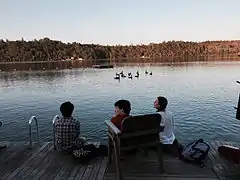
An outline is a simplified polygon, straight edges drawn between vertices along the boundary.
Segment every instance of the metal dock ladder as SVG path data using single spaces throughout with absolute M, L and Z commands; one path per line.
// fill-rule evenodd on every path
M 36 116 L 32 116 L 29 120 L 29 144 L 31 148 L 32 146 L 32 122 L 35 121 L 36 128 L 37 134 L 37 140 L 39 145 L 40 143 L 39 129 L 38 126 L 38 118 L 37 120 Z
M 55 115 L 52 121 L 53 135 L 53 136 L 54 149 L 56 149 L 55 138 L 55 124 L 56 120 L 60 119 L 61 118 L 57 115 Z

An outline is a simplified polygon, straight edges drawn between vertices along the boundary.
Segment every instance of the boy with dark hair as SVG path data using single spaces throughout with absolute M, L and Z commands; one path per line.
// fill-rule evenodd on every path
M 163 150 L 171 153 L 177 156 L 179 156 L 180 150 L 180 146 L 174 134 L 174 123 L 172 113 L 169 111 L 167 109 L 168 102 L 166 98 L 162 96 L 158 96 L 154 103 L 154 108 L 156 108 L 158 113 L 162 116 L 162 118 L 160 126 L 164 128 L 163 132 L 159 132 L 160 140 L 163 146 Z
M 69 101 L 67 102 L 63 102 L 65 103 L 61 104 L 60 109 L 61 112 L 63 117 L 67 118 L 71 117 L 74 109 L 74 105 L 70 102 Z
M 117 116 L 112 117 L 111 122 L 120 130 L 121 130 L 122 120 L 123 122 L 124 118 L 128 117 L 130 113 L 131 109 L 131 105 L 129 101 L 127 100 L 120 100 L 116 102 L 115 101 L 114 107 L 115 105 L 115 115 Z
M 61 112 L 63 117 L 55 122 L 54 126 L 55 130 L 55 139 L 56 149 L 59 151 L 70 151 L 75 148 L 80 147 L 84 142 L 84 140 L 79 138 L 80 130 L 80 125 L 79 121 L 78 121 L 72 117 L 72 114 L 74 109 L 74 105 L 70 102 L 69 101 L 62 104 L 61 103 L 60 110 Z

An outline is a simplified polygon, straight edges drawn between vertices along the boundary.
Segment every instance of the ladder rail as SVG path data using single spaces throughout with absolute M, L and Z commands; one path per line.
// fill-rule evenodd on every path
M 37 140 L 39 144 L 40 142 L 40 137 L 39 133 L 38 120 L 36 116 L 32 116 L 29 120 L 29 143 L 32 148 L 32 122 L 35 121 L 36 128 L 37 134 Z
M 55 122 L 61 118 L 57 115 L 55 115 L 52 121 L 53 135 L 53 136 L 54 149 L 56 149 L 55 138 Z

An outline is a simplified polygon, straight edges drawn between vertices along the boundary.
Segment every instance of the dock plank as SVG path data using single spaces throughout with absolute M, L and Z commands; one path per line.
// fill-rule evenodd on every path
M 106 168 L 107 160 L 107 158 L 103 157 L 99 157 L 96 163 L 95 164 L 94 169 L 93 169 L 91 174 L 89 178 L 89 180 L 97 180 L 98 178 L 102 179 L 104 175 Z M 104 167 L 101 165 L 105 165 Z M 101 169 L 104 168 L 105 170 Z
M 44 157 L 48 151 L 48 147 L 50 146 L 50 143 L 46 143 L 27 160 L 24 164 L 11 174 L 11 176 L 6 179 L 8 180 L 12 179 L 10 180 L 26 179 L 26 177 L 35 167 Z
M 149 152 L 147 157 L 141 158 L 138 156 L 135 157 L 125 158 L 125 160 L 120 162 L 122 172 L 124 179 L 181 179 L 215 179 L 215 180 L 219 179 L 214 172 L 212 168 L 213 166 L 210 157 L 207 157 L 204 162 L 205 166 L 204 169 L 197 165 L 189 163 L 184 162 L 175 157 L 163 153 L 163 162 L 165 173 L 161 175 L 160 169 L 160 165 L 157 158 L 156 153 Z M 104 179 L 111 180 L 116 179 L 116 169 L 113 161 L 112 164 L 108 166 L 105 175 Z
M 220 141 L 209 142 L 211 147 L 210 155 L 213 165 L 213 169 L 215 173 L 219 178 L 221 180 L 229 179 L 233 179 L 235 178 L 240 179 L 240 178 L 239 174 L 237 177 L 237 173 L 239 173 L 239 166 L 228 160 L 223 157 L 223 156 L 219 154 L 217 150 L 219 146 L 224 145 L 230 145 L 239 146 L 237 145 L 239 144 L 235 143 Z
M 36 179 L 41 179 L 41 177 L 45 174 L 48 169 L 49 168 L 50 168 L 52 161 L 54 157 L 52 154 L 52 151 L 55 151 L 52 149 L 48 156 L 46 156 L 43 162 L 39 167 L 39 171 L 37 173 L 36 171 L 35 178 Z M 34 172 L 35 174 L 35 171 Z
M 18 146 L 8 147 L 6 150 L 0 151 L 0 179 L 5 180 L 15 179 L 19 180 L 26 179 L 38 179 L 45 180 L 60 179 L 77 180 L 81 179 L 96 180 L 100 180 L 104 179 L 109 180 L 115 180 L 116 176 L 115 163 L 107 164 L 107 157 L 99 157 L 86 164 L 83 164 L 71 154 L 65 154 L 56 152 L 53 148 L 53 143 L 49 142 L 46 142 L 32 149 L 27 148 L 26 144 L 22 146 Z M 146 157 L 140 154 L 135 157 L 126 158 L 120 162 L 121 165 L 124 179 L 139 180 L 147 179 L 152 180 L 156 179 L 177 180 L 189 180 L 193 179 L 198 180 L 204 180 L 229 179 L 229 172 L 236 170 L 238 166 L 228 161 L 220 155 L 218 154 L 217 149 L 220 144 L 236 145 L 236 143 L 217 141 L 209 143 L 211 147 L 208 158 L 207 157 L 205 163 L 207 167 L 201 168 L 195 165 L 186 163 L 174 157 L 163 154 L 165 174 L 161 174 L 159 171 L 159 163 L 157 159 L 156 153 L 151 153 Z M 217 173 L 213 170 L 218 168 Z
M 76 174 L 77 175 L 73 178 L 76 180 L 81 180 L 88 166 L 89 165 L 84 164 L 82 165 L 81 166 Z
M 91 161 L 88 165 L 82 177 L 82 180 L 89 179 L 91 174 L 94 169 L 94 166 L 96 166 L 97 160 L 98 159 L 95 159 Z
M 32 159 L 36 157 L 38 153 L 42 151 L 48 144 L 49 143 L 45 143 L 44 145 L 37 149 L 36 148 L 34 152 L 33 150 L 33 155 L 32 153 L 31 157 L 28 158 L 27 161 L 26 161 L 19 167 L 15 169 L 11 175 L 7 178 L 6 179 L 6 180 L 10 180 L 14 178 L 14 177 L 23 170 L 21 169 L 25 169 L 24 168 Z
M 62 158 L 63 158 L 62 161 L 64 162 L 55 177 L 54 180 L 63 180 L 68 179 L 66 178 L 70 175 L 73 165 L 72 160 L 72 156 L 68 155 L 65 154 Z
M 92 177 L 101 177 L 103 178 L 107 163 L 106 158 L 98 158 L 94 159 L 87 164 L 83 164 L 71 154 L 59 153 L 53 149 L 53 143 L 49 142 L 45 142 L 38 146 L 34 146 L 33 148 L 29 148 L 26 143 L 22 142 L 17 145 L 13 144 L 4 150 L 0 150 L 0 159 L 1 157 L 0 166 L 0 180 L 10 180 L 35 179 L 39 179 L 43 180 L 48 179 L 79 179 L 89 179 Z
M 1 161 L 0 166 L 1 172 L 0 170 L 0 175 L 1 179 L 7 179 L 15 170 L 17 168 L 23 163 L 32 155 L 32 151 L 30 149 L 29 150 L 25 144 L 21 145 L 22 146 L 18 148 L 14 148 L 17 146 L 15 144 L 11 144 L 14 146 L 5 149 L 5 152 L 1 152 L 4 153 L 2 154 L 7 156 L 5 160 Z
M 41 155 L 40 153 L 39 153 L 37 158 L 34 159 L 32 159 L 36 161 L 34 163 L 33 161 L 30 163 L 29 164 L 30 167 L 26 173 L 25 171 L 24 178 L 28 179 L 32 179 L 36 178 L 36 175 L 40 172 L 42 168 L 46 166 L 46 164 L 50 157 L 49 157 L 52 153 L 53 147 L 54 146 L 50 144 L 48 149 L 46 148 L 45 147 L 46 151 L 46 152 Z M 40 155 L 40 159 L 39 157 Z
M 61 169 L 64 163 L 63 158 L 57 153 L 54 159 L 53 160 L 51 167 L 47 170 L 41 179 L 46 180 L 44 179 L 48 180 L 52 180 L 56 177 L 58 173 Z
M 67 179 L 68 180 L 74 180 L 75 176 L 77 175 L 78 171 L 81 167 L 83 165 L 79 164 L 78 164 L 74 165 L 74 166 Z

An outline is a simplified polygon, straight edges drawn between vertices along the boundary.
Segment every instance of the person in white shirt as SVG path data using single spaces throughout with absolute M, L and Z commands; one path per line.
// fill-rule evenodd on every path
M 178 142 L 175 136 L 174 131 L 174 122 L 172 113 L 169 111 L 167 109 L 168 102 L 166 98 L 162 96 L 159 96 L 154 102 L 154 107 L 157 111 L 162 117 L 161 123 L 160 126 L 164 128 L 162 133 L 161 131 L 159 134 L 160 138 L 160 142 L 162 143 L 163 151 L 173 154 L 178 157 L 181 149 L 181 147 Z

